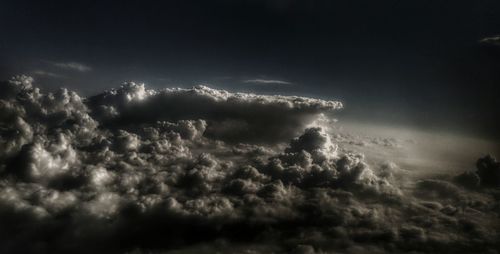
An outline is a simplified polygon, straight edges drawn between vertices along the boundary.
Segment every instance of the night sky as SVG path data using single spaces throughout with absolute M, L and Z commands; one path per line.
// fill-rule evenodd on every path
M 500 248 L 500 160 L 500 74 L 500 0 L 389 0 L 385 1 L 363 0 L 188 0 L 160 1 L 0 0 L 0 253 L 52 254 L 195 253 L 285 253 L 308 254 L 331 253 L 359 254 L 390 253 L 497 253 Z
M 344 1 L 255 0 L 235 1 L 226 0 L 206 1 L 45 1 L 3 0 L 0 5 L 0 79 L 5 80 L 14 75 L 27 74 L 34 77 L 40 87 L 51 89 L 62 86 L 90 95 L 130 80 L 142 82 L 153 88 L 176 86 L 188 87 L 202 83 L 232 91 L 245 91 L 313 96 L 325 99 L 337 99 L 343 101 L 346 107 L 341 117 L 377 122 L 443 129 L 449 131 L 467 131 L 480 136 L 498 138 L 500 107 L 499 93 L 500 75 L 500 39 L 493 37 L 500 34 L 500 2 L 495 0 L 475 1 L 430 0 L 426 1 L 374 1 L 366 0 Z

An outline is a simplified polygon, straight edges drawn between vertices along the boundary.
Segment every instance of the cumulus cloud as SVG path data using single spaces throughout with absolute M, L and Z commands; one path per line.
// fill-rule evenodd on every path
M 102 123 L 108 126 L 116 125 L 123 126 L 129 123 L 137 124 L 142 123 L 149 123 L 161 120 L 166 121 L 175 121 L 187 119 L 204 119 L 207 123 L 206 136 L 233 142 L 255 142 L 259 143 L 285 141 L 295 136 L 317 117 L 320 113 L 332 112 L 342 108 L 342 104 L 337 101 L 328 101 L 317 99 L 294 96 L 280 96 L 260 95 L 245 93 L 232 93 L 222 90 L 217 90 L 202 86 L 197 86 L 190 89 L 166 89 L 158 91 L 145 89 L 144 84 L 126 83 L 119 89 L 106 92 L 88 99 L 88 103 Z
M 403 189 L 395 176 L 399 167 L 391 163 L 380 168 L 370 164 L 362 154 L 342 151 L 324 126 L 310 126 L 321 114 L 341 109 L 341 103 L 301 97 L 271 96 L 229 92 L 201 86 L 188 89 L 149 90 L 142 84 L 128 83 L 119 88 L 84 99 L 65 88 L 53 93 L 44 93 L 34 86 L 32 77 L 19 76 L 1 84 L 3 92 L 0 96 L 0 160 L 0 253 L 142 253 L 176 251 L 180 253 L 218 252 L 279 253 L 476 252 L 485 253 L 499 248 L 496 224 L 498 216 L 498 200 L 491 194 L 471 191 L 444 179 L 422 179 Z M 488 178 L 499 164 L 487 158 L 477 165 Z
M 467 171 L 455 177 L 455 180 L 459 183 L 465 186 L 474 188 L 482 186 L 483 187 L 500 187 L 500 162 L 496 162 L 498 161 L 490 155 L 486 156 L 478 159 L 476 163 L 477 171 Z
M 265 79 L 249 79 L 247 80 L 243 80 L 243 83 L 245 83 L 260 84 L 265 85 L 290 85 L 293 83 L 286 81 L 281 80 Z

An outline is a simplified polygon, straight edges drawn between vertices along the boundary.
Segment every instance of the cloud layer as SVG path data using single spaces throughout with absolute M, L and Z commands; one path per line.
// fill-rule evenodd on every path
M 498 249 L 498 192 L 488 186 L 474 191 L 454 183 L 454 179 L 423 179 L 406 184 L 402 171 L 394 164 L 370 165 L 361 154 L 343 151 L 333 142 L 327 128 L 313 125 L 319 116 L 340 109 L 342 103 L 301 97 L 269 96 L 228 92 L 201 86 L 188 89 L 147 90 L 143 85 L 128 83 L 119 88 L 88 98 L 82 98 L 73 92 L 63 89 L 55 93 L 42 93 L 28 76 L 20 76 L 1 84 L 0 107 L 1 116 L 0 253 L 140 253 L 176 251 L 183 253 L 217 252 L 280 253 L 381 253 L 385 252 L 484 253 Z M 499 165 L 487 160 L 478 164 L 481 172 L 497 171 Z

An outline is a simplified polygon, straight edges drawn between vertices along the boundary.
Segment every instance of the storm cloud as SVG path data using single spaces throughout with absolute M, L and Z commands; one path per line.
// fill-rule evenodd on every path
M 272 96 L 243 93 L 232 93 L 203 86 L 197 86 L 190 89 L 165 89 L 158 91 L 145 89 L 144 84 L 127 83 L 117 90 L 113 90 L 88 98 L 88 104 L 93 111 L 99 114 L 96 118 L 105 125 L 110 126 L 116 125 L 122 127 L 131 123 L 135 126 L 142 123 L 148 124 L 158 121 L 174 121 L 190 119 L 204 119 L 208 124 L 205 134 L 210 137 L 236 142 L 242 141 L 264 143 L 282 141 L 295 137 L 308 124 L 315 120 L 319 114 L 332 112 L 342 108 L 342 104 L 337 101 L 328 101 L 310 98 L 294 96 Z
M 484 188 L 472 190 L 456 183 L 452 177 L 403 181 L 404 176 L 395 164 L 380 165 L 368 163 L 363 154 L 343 150 L 335 143 L 328 126 L 320 125 L 318 120 L 342 108 L 341 102 L 293 96 L 278 96 L 235 93 L 198 86 L 191 89 L 149 90 L 143 84 L 127 83 L 119 88 L 86 98 L 65 89 L 52 93 L 44 93 L 37 88 L 30 77 L 19 76 L 1 84 L 0 107 L 1 116 L 0 253 L 142 253 L 175 251 L 189 253 L 209 252 L 298 253 L 381 253 L 385 252 L 470 253 L 484 253 L 498 250 L 499 191 L 483 180 Z M 489 158 L 478 163 L 478 176 L 498 173 L 498 163 Z

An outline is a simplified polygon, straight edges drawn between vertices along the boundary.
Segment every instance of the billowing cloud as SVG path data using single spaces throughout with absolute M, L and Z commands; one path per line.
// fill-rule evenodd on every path
M 337 101 L 330 101 L 294 96 L 280 96 L 258 95 L 246 93 L 232 93 L 222 90 L 217 90 L 202 86 L 198 86 L 191 89 L 166 89 L 158 91 L 147 90 L 143 84 L 127 83 L 117 90 L 113 90 L 88 98 L 88 104 L 96 114 L 100 122 L 108 126 L 117 125 L 122 127 L 131 123 L 135 126 L 140 123 L 151 123 L 159 120 L 174 121 L 186 119 L 202 119 L 207 121 L 206 136 L 233 142 L 251 142 L 266 143 L 280 141 L 285 141 L 297 135 L 320 114 L 335 111 L 342 108 L 342 104 Z
M 286 81 L 281 80 L 265 79 L 250 79 L 246 80 L 243 80 L 243 83 L 247 83 L 269 85 L 290 85 L 293 83 Z
M 500 187 L 500 162 L 496 162 L 498 161 L 490 155 L 484 157 L 477 160 L 476 165 L 477 171 L 467 171 L 457 176 L 455 179 L 458 183 L 462 184 L 467 187 L 477 188 L 481 186 L 484 187 Z
M 486 37 L 482 39 L 479 41 L 480 43 L 493 45 L 500 46 L 500 35 L 495 35 L 497 36 Z
M 144 85 L 129 83 L 119 88 L 85 99 L 65 89 L 52 93 L 44 93 L 34 86 L 32 77 L 20 76 L 1 84 L 3 92 L 0 96 L 1 137 L 0 142 L 0 253 L 143 253 L 176 251 L 180 253 L 218 252 L 225 253 L 381 253 L 385 252 L 442 253 L 470 252 L 487 253 L 498 249 L 498 200 L 491 189 L 484 188 L 473 192 L 446 179 L 421 179 L 408 185 L 402 183 L 398 168 L 395 164 L 373 165 L 361 154 L 340 149 L 325 126 L 312 126 L 320 116 L 340 108 L 339 102 L 300 97 L 272 96 L 228 92 L 200 86 L 189 89 L 148 90 Z M 493 163 L 487 159 L 481 163 L 490 173 Z M 252 137 L 245 140 L 245 132 Z

